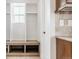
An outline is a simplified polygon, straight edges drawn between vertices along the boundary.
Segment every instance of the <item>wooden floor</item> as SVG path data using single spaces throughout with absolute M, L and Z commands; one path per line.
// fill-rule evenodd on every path
M 38 56 L 7 56 L 7 58 L 5 59 L 40 59 L 40 57 Z

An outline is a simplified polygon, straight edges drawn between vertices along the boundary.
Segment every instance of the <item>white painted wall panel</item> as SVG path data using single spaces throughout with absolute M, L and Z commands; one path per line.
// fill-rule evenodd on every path
M 11 24 L 10 36 L 10 40 L 25 40 L 25 28 L 26 30 L 25 24 L 19 24 L 21 23 L 17 24 L 18 23 L 14 24 Z

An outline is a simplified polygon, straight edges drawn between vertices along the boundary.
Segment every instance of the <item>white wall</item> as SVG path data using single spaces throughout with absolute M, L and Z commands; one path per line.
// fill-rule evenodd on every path
M 70 21 L 71 20 L 72 22 L 72 14 L 56 14 L 55 19 L 56 27 L 55 25 L 56 32 L 56 36 L 72 36 L 72 26 L 68 25 L 68 21 Z M 63 20 L 63 24 L 65 24 L 61 26 L 60 24 L 60 20 Z
M 50 0 L 51 2 L 50 6 L 51 5 L 50 9 L 51 7 L 51 18 L 50 22 L 51 20 L 51 26 L 50 24 L 51 27 L 51 31 L 50 29 L 51 33 L 51 59 L 56 59 L 56 44 L 55 31 L 55 1 L 57 0 Z
M 7 18 L 6 25 L 6 39 L 9 40 L 10 38 L 10 15 L 6 15 L 6 20 Z
M 50 0 L 41 0 L 41 5 L 40 3 L 41 9 L 41 18 L 40 16 L 41 20 L 41 25 L 40 23 L 41 31 L 40 32 L 41 36 L 40 34 L 41 38 L 40 42 L 41 44 L 41 51 L 40 56 L 41 54 L 41 59 L 51 59 L 51 45 L 50 41 L 51 43 L 50 34 Z M 43 34 L 43 32 L 46 32 L 46 34 Z

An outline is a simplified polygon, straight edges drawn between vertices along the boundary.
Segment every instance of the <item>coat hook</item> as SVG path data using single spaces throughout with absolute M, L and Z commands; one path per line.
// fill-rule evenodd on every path
M 45 34 L 47 32 L 42 32 Z

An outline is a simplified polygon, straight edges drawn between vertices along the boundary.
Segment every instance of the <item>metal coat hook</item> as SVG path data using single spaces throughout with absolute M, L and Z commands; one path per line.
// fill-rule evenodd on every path
M 42 32 L 45 34 L 46 34 L 46 32 Z

